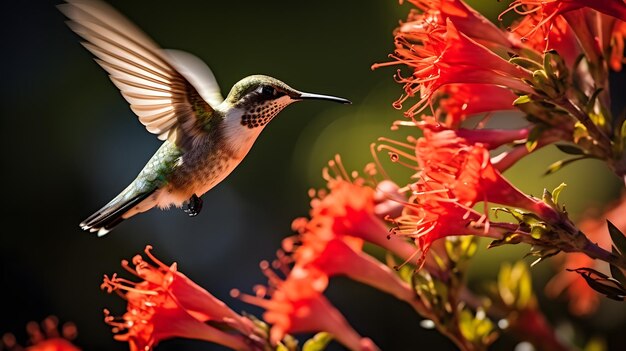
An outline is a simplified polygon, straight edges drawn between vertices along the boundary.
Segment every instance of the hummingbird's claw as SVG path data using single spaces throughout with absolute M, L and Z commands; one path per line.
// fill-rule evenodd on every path
M 198 215 L 201 211 L 203 204 L 203 200 L 195 194 L 188 200 L 188 201 L 185 208 L 182 210 L 186 213 L 191 217 Z

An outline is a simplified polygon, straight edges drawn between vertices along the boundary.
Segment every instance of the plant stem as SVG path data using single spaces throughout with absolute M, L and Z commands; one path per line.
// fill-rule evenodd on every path
M 500 172 L 504 172 L 522 158 L 533 152 L 538 150 L 543 147 L 561 140 L 569 140 L 568 136 L 562 130 L 551 130 L 544 133 L 544 134 L 537 142 L 537 146 L 531 151 L 529 151 L 526 145 L 517 145 L 510 150 L 502 153 L 492 158 L 491 160 L 494 165 Z
M 598 259 L 606 262 L 622 269 L 626 271 L 626 260 L 624 257 L 616 255 L 606 250 L 595 244 L 585 237 L 586 241 L 585 245 L 580 249 L 581 252 L 594 259 Z

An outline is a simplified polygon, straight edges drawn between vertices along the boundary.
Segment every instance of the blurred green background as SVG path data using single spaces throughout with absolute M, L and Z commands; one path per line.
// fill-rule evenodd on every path
M 177 261 L 180 270 L 234 308 L 260 315 L 261 311 L 229 297 L 231 287 L 246 291 L 264 281 L 257 262 L 272 258 L 283 237 L 290 235 L 291 219 L 308 214 L 307 188 L 323 186 L 320 171 L 336 152 L 341 154 L 348 169 L 360 170 L 370 159 L 369 144 L 380 136 L 394 137 L 388 126 L 402 115 L 390 106 L 401 90 L 391 79 L 394 69 L 369 70 L 372 63 L 384 61 L 393 48 L 392 31 L 411 6 L 398 6 L 395 1 L 211 1 L 189 0 L 169 1 L 131 0 L 110 2 L 164 47 L 189 51 L 204 59 L 215 72 L 224 94 L 242 77 L 256 73 L 272 75 L 299 89 L 345 97 L 354 101 L 350 107 L 321 102 L 308 102 L 291 106 L 267 127 L 244 162 L 225 181 L 204 196 L 204 209 L 198 217 L 190 218 L 180 210 L 151 211 L 126 222 L 103 239 L 80 231 L 78 223 L 113 197 L 133 179 L 159 145 L 159 140 L 145 131 L 104 72 L 65 25 L 63 16 L 54 7 L 59 1 L 3 1 L 2 22 L 4 38 L 1 100 L 3 165 L 1 175 L 5 194 L 0 262 L 0 333 L 11 331 L 25 341 L 24 324 L 53 314 L 78 326 L 77 344 L 86 350 L 125 350 L 127 345 L 113 341 L 109 327 L 103 323 L 103 307 L 119 315 L 125 310 L 122 300 L 99 290 L 102 275 L 121 271 L 120 260 L 130 258 L 151 243 L 157 256 L 167 263 Z M 342 279 L 335 279 L 327 293 L 361 335 L 371 337 L 383 350 L 407 350 L 421 348 L 453 350 L 453 345 L 436 332 L 420 328 L 419 319 L 407 306 L 370 288 Z M 547 166 L 562 155 L 549 147 L 524 160 L 507 173 L 513 183 L 535 195 L 545 187 L 550 189 L 564 181 L 570 186 L 562 196 L 575 218 L 588 206 L 600 205 L 619 195 L 619 182 L 598 162 L 581 162 L 549 177 L 540 177 Z M 623 331 L 626 324 L 623 306 L 604 301 L 599 317 L 566 323 L 583 336 L 606 335 L 611 346 L 626 343 Z M 481 251 L 471 269 L 476 283 L 494 277 L 501 261 L 521 259 L 528 247 Z M 174 340 L 162 343 L 158 350 L 221 350 L 210 344 Z M 562 301 L 540 301 L 550 309 L 552 321 L 560 323 L 568 317 Z M 549 262 L 532 269 L 539 291 L 553 270 Z M 505 4 L 494 1 L 479 1 L 493 18 Z M 493 349 L 512 349 L 513 341 L 503 337 Z

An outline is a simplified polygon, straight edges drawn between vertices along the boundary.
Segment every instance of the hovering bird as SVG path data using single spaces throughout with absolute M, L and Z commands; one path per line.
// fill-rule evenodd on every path
M 164 142 L 133 181 L 122 192 L 80 224 L 82 229 L 104 235 L 124 220 L 155 207 L 164 208 L 185 206 L 185 211 L 191 216 L 197 215 L 202 207 L 201 196 L 228 176 L 247 154 L 263 129 L 279 112 L 292 103 L 310 99 L 327 100 L 346 104 L 351 102 L 342 98 L 298 91 L 279 80 L 265 75 L 253 75 L 244 78 L 234 85 L 225 99 L 221 95 L 219 87 L 213 74 L 203 61 L 189 53 L 162 49 L 136 26 L 113 8 L 103 2 L 92 0 L 69 0 L 57 7 L 69 18 L 68 26 L 85 40 L 82 44 L 94 55 L 98 64 L 108 72 L 110 77 L 146 129 Z

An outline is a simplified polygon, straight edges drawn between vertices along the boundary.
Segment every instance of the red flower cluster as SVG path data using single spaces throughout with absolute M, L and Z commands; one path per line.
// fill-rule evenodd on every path
M 404 113 L 411 118 L 431 105 L 433 95 L 443 86 L 451 84 L 472 84 L 503 86 L 520 92 L 531 93 L 532 89 L 522 81 L 531 79 L 531 73 L 498 56 L 495 51 L 513 49 L 519 45 L 513 37 L 501 31 L 479 13 L 471 9 L 460 0 L 442 0 L 438 1 L 417 0 L 411 1 L 420 11 L 412 11 L 406 22 L 398 28 L 395 39 L 396 51 L 391 57 L 398 61 L 372 65 L 373 69 L 383 66 L 405 64 L 413 70 L 411 76 L 403 76 L 399 70 L 395 79 L 404 85 L 405 94 L 393 105 L 400 109 L 405 100 L 419 94 L 419 101 Z M 473 92 L 477 95 L 481 95 L 479 87 Z
M 257 296 L 241 295 L 243 300 L 267 309 L 263 319 L 273 324 L 271 333 L 273 343 L 281 339 L 285 333 L 302 331 L 323 330 L 332 333 L 342 344 L 353 350 L 372 350 L 378 348 L 368 339 L 361 338 L 347 323 L 343 317 L 322 294 L 328 284 L 329 278 L 338 275 L 342 275 L 377 288 L 407 302 L 419 311 L 423 307 L 408 284 L 400 280 L 392 270 L 363 251 L 364 241 L 379 245 L 402 257 L 410 257 L 414 250 L 407 242 L 389 237 L 389 230 L 380 216 L 389 213 L 396 188 L 388 182 L 382 183 L 379 190 L 366 186 L 363 178 L 348 175 L 338 156 L 323 173 L 327 181 L 328 190 L 312 191 L 310 219 L 300 218 L 293 221 L 293 228 L 298 234 L 283 241 L 283 248 L 288 255 L 281 252 L 274 266 L 282 270 L 286 277 L 281 279 L 264 263 L 262 267 L 270 282 L 268 288 L 257 289 Z M 380 189 L 392 192 L 385 196 Z M 261 298 L 269 294 L 269 300 Z
M 293 333 L 317 331 L 326 331 L 330 333 L 341 343 L 352 350 L 370 351 L 378 349 L 370 339 L 360 337 L 352 328 L 340 312 L 326 299 L 322 293 L 326 285 L 326 277 L 319 274 L 319 272 L 295 268 L 290 271 L 285 279 L 279 278 L 269 267 L 268 262 L 261 262 L 261 268 L 269 279 L 269 288 L 258 287 L 256 296 L 241 294 L 236 290 L 232 291 L 233 296 L 240 297 L 243 301 L 260 306 L 266 310 L 263 316 L 264 320 L 271 324 L 270 339 L 271 344 L 275 345 L 288 333 Z M 269 295 L 269 299 L 262 298 L 267 294 Z
M 395 77 L 404 87 L 404 95 L 394 104 L 398 109 L 409 97 L 418 96 L 417 103 L 404 112 L 412 121 L 397 122 L 394 126 L 405 125 L 420 127 L 423 137 L 409 139 L 409 144 L 386 140 L 378 149 L 390 151 L 392 160 L 407 165 L 416 171 L 417 180 L 403 188 L 409 200 L 404 206 L 402 215 L 393 219 L 397 227 L 394 233 L 414 238 L 424 254 L 433 241 L 446 236 L 471 234 L 502 238 L 503 231 L 491 230 L 487 210 L 490 203 L 521 209 L 535 214 L 544 221 L 557 225 L 563 218 L 557 209 L 541 200 L 525 194 L 506 180 L 501 173 L 531 151 L 559 140 L 577 143 L 581 140 L 580 130 L 587 130 L 593 141 L 580 147 L 589 147 L 591 154 L 604 147 L 597 155 L 610 158 L 621 156 L 609 156 L 606 124 L 594 122 L 582 112 L 590 102 L 587 96 L 578 101 L 564 92 L 571 85 L 589 95 L 598 94 L 594 111 L 606 111 L 608 98 L 605 92 L 608 88 L 607 72 L 601 67 L 621 68 L 624 48 L 624 18 L 626 6 L 621 0 L 603 2 L 583 1 L 536 1 L 524 0 L 514 1 L 506 12 L 514 11 L 521 15 L 508 31 L 501 30 L 460 0 L 409 0 L 415 7 L 395 32 L 396 51 L 390 56 L 394 61 L 372 66 L 404 65 L 411 71 L 409 76 L 398 71 Z M 498 111 L 518 110 L 528 116 L 529 126 L 510 130 L 486 129 L 485 116 L 475 129 L 468 129 L 467 118 L 481 114 L 492 115 Z M 433 116 L 422 115 L 417 122 L 417 114 L 430 107 Z M 475 211 L 475 205 L 484 204 L 484 214 Z M 579 63 L 581 54 L 585 55 L 584 64 Z M 575 79 L 569 81 L 569 75 L 576 75 Z M 592 92 L 600 86 L 604 91 Z M 493 156 L 498 147 L 501 154 Z M 509 146 L 503 153 L 501 146 Z
M 255 339 L 252 322 L 234 312 L 219 300 L 178 271 L 175 263 L 170 266 L 166 266 L 151 254 L 151 246 L 146 246 L 145 253 L 153 263 L 146 261 L 139 255 L 133 258 L 133 269 L 126 260 L 122 262 L 122 267 L 143 280 L 134 282 L 118 277 L 116 273 L 110 277 L 105 276 L 102 288 L 110 292 L 115 291 L 128 302 L 127 311 L 123 316 L 117 318 L 110 315 L 109 311 L 105 310 L 105 321 L 112 326 L 115 333 L 115 339 L 128 342 L 132 351 L 143 351 L 150 350 L 162 340 L 177 337 L 204 340 L 220 344 L 236 350 L 255 350 L 252 343 Z M 219 325 L 233 330 L 237 333 L 229 333 L 215 327 Z
M 269 284 L 255 287 L 253 296 L 233 290 L 231 295 L 264 309 L 263 319 L 270 324 L 268 331 L 232 310 L 178 271 L 176 265 L 166 266 L 145 250 L 152 263 L 136 255 L 132 267 L 125 261 L 122 266 L 141 279 L 140 283 L 106 275 L 102 288 L 116 292 L 128 301 L 126 314 L 116 319 L 107 313 L 106 322 L 113 326 L 118 340 L 128 341 L 132 350 L 148 350 L 165 338 L 182 337 L 211 341 L 238 350 L 272 349 L 292 333 L 325 331 L 331 333 L 339 343 L 352 350 L 378 350 L 370 339 L 361 337 L 323 294 L 332 278 L 340 275 L 367 284 L 407 302 L 423 316 L 434 316 L 412 286 L 398 277 L 397 273 L 368 253 L 366 243 L 381 247 L 403 260 L 428 271 L 432 266 L 426 254 L 435 241 L 453 235 L 477 235 L 503 240 L 506 234 L 527 234 L 523 223 L 493 223 L 488 216 L 491 203 L 519 209 L 537 223 L 562 228 L 566 215 L 556 203 L 526 195 L 501 174 L 519 159 L 540 147 L 562 139 L 576 144 L 582 154 L 619 162 L 611 150 L 617 149 L 608 111 L 608 68 L 620 70 L 624 61 L 626 5 L 622 0 L 597 1 L 573 0 L 516 0 L 509 9 L 521 15 L 509 30 L 502 30 L 460 0 L 409 0 L 415 7 L 395 32 L 394 61 L 373 66 L 405 65 L 409 73 L 398 70 L 395 79 L 404 86 L 404 95 L 394 104 L 399 110 L 404 102 L 417 96 L 416 102 L 404 112 L 407 119 L 393 125 L 413 127 L 420 135 L 403 142 L 381 138 L 379 146 L 373 145 L 375 163 L 366 167 L 366 177 L 347 172 L 337 156 L 322 173 L 327 183 L 326 189 L 311 192 L 311 209 L 308 217 L 295 219 L 291 225 L 296 235 L 285 239 L 275 261 L 260 263 Z M 500 111 L 516 111 L 527 116 L 528 124 L 522 128 L 504 129 L 486 128 L 487 118 Z M 392 161 L 409 167 L 414 173 L 409 181 L 391 181 L 382 167 L 375 151 L 387 151 Z M 552 284 L 555 292 L 571 282 L 558 278 Z M 476 116 L 483 117 L 473 129 L 468 119 Z M 579 312 L 587 311 L 593 303 L 589 298 Z M 431 114 L 416 118 L 429 107 Z M 566 246 L 570 252 L 577 247 Z
M 595 84 L 579 87 L 589 95 L 598 87 L 608 88 L 608 74 L 603 67 L 609 66 L 615 70 L 620 70 L 624 59 L 624 21 L 626 5 L 620 0 L 604 1 L 541 1 L 521 0 L 512 2 L 509 10 L 522 15 L 507 31 L 501 30 L 460 0 L 410 0 L 415 7 L 395 32 L 395 51 L 391 56 L 393 62 L 374 64 L 372 68 L 393 65 L 403 65 L 410 69 L 410 75 L 398 70 L 395 79 L 404 86 L 405 94 L 393 105 L 400 109 L 406 100 L 418 96 L 417 102 L 405 111 L 406 116 L 413 117 L 430 107 L 435 117 L 449 127 L 456 128 L 470 115 L 517 109 L 513 103 L 519 95 L 533 96 L 545 92 L 549 95 L 555 92 L 544 73 L 538 72 L 544 63 L 544 53 L 550 51 L 558 53 L 571 71 L 580 76 L 578 82 L 596 80 Z M 590 66 L 587 74 L 573 67 L 582 53 Z M 572 127 L 564 124 L 563 120 L 544 121 L 570 133 Z M 535 111 L 531 111 L 535 119 L 543 117 Z M 567 72 L 553 73 L 561 79 Z M 570 106 L 565 106 L 575 115 Z M 566 140 L 576 137 L 568 136 Z
M 482 84 L 449 84 L 443 86 L 433 94 L 433 101 L 436 108 L 434 114 L 438 121 L 449 128 L 459 128 L 464 121 L 470 116 L 486 113 L 488 114 L 499 111 L 514 110 L 513 101 L 518 97 L 508 89 L 498 85 Z
M 400 124 L 417 126 L 422 130 L 423 136 L 417 139 L 411 139 L 409 144 L 393 142 L 393 145 L 381 145 L 378 150 L 389 150 L 392 158 L 406 157 L 415 163 L 414 169 L 418 170 L 415 177 L 419 179 L 404 188 L 409 194 L 409 200 L 405 203 L 402 215 L 393 219 L 396 225 L 395 234 L 414 238 L 418 247 L 423 252 L 417 264 L 424 263 L 425 254 L 433 241 L 448 236 L 471 234 L 496 238 L 502 238 L 502 231 L 491 230 L 487 216 L 487 204 L 492 203 L 529 210 L 536 213 L 549 220 L 557 221 L 559 217 L 555 210 L 540 200 L 523 193 L 506 180 L 491 160 L 490 150 L 526 137 L 528 130 L 486 130 L 450 129 L 440 124 L 432 117 L 423 116 L 422 121 Z M 483 202 L 486 214 L 480 214 L 474 210 L 474 205 Z M 414 151 L 415 157 L 398 148 Z

